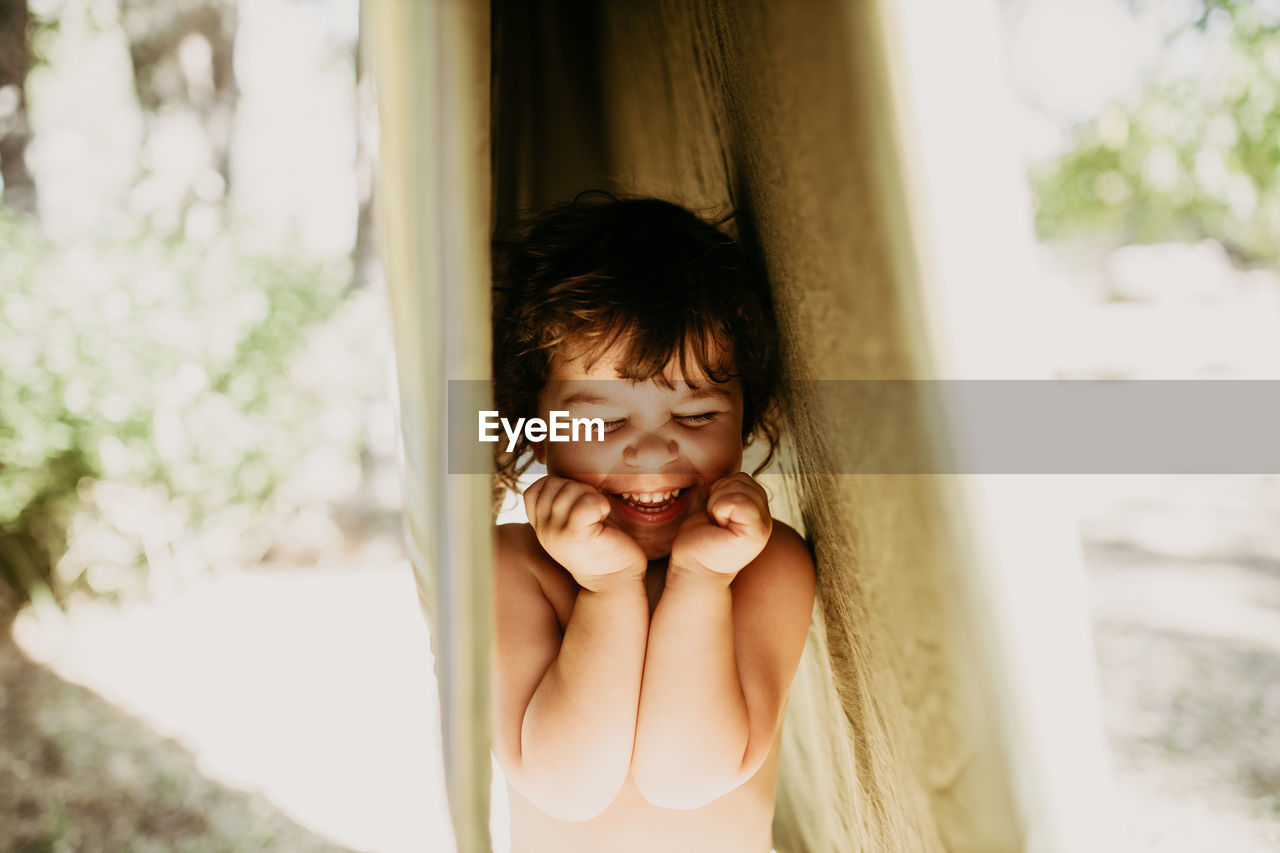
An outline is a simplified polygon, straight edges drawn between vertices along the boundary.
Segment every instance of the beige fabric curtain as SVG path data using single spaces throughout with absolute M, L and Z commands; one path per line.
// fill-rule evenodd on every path
M 489 850 L 488 812 L 490 767 L 488 652 L 492 624 L 490 482 L 484 475 L 450 475 L 445 422 L 448 380 L 486 379 L 489 367 L 489 233 L 488 92 L 489 74 L 488 11 L 482 3 L 416 0 L 368 0 L 364 28 L 374 66 L 381 134 L 378 190 L 397 369 L 404 458 L 404 509 L 408 545 L 431 638 L 439 689 L 443 752 L 451 816 L 459 851 Z
M 999 137 L 994 4 L 839 0 L 493 1 L 370 0 L 383 135 L 382 183 L 406 448 L 406 515 L 439 668 L 451 800 L 460 850 L 487 850 L 484 822 L 488 752 L 484 649 L 489 636 L 487 491 L 477 478 L 444 475 L 441 405 L 444 380 L 486 376 L 488 233 L 508 227 L 522 210 L 593 188 L 665 197 L 713 215 L 741 210 L 742 240 L 765 264 L 777 294 L 790 374 L 795 379 L 1011 378 L 1037 375 L 1034 358 L 1021 351 L 1030 239 L 1025 196 L 1010 140 Z M 1042 483 L 977 477 L 832 475 L 831 450 L 859 438 L 842 430 L 850 414 L 796 385 L 789 470 L 771 480 L 781 509 L 813 540 L 820 574 L 815 624 L 789 707 L 775 833 L 779 852 L 1099 850 L 1103 764 L 1079 569 L 1069 526 Z M 943 422 L 912 437 L 924 455 L 949 453 L 957 425 Z M 1001 311 L 1015 313 L 1002 332 L 979 321 Z M 977 218 L 969 207 L 982 199 L 993 212 Z

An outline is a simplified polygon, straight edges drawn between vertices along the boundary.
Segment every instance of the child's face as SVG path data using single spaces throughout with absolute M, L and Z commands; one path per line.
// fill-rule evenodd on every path
M 549 474 L 585 483 L 604 493 L 612 505 L 610 520 L 635 539 L 650 560 L 669 556 L 671 543 L 684 520 L 705 510 L 709 488 L 716 480 L 741 470 L 743 401 L 740 380 L 715 383 L 700 373 L 685 376 L 674 359 L 663 372 L 675 387 L 670 390 L 653 381 L 635 382 L 620 378 L 625 341 L 604 352 L 588 369 L 584 357 L 554 357 L 549 381 L 540 398 L 540 417 L 546 419 L 551 410 L 567 410 L 572 418 L 602 418 L 605 423 L 604 441 L 544 442 L 535 445 L 535 456 L 546 464 Z M 697 372 L 696 362 L 690 359 L 689 369 Z

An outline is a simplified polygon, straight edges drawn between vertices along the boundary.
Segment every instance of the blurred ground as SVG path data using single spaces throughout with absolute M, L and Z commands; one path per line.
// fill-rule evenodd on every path
M 1092 594 L 1096 649 L 1103 694 L 1103 706 L 1119 797 L 1118 811 L 1126 831 L 1121 850 L 1173 853 L 1263 853 L 1280 847 L 1280 477 L 1118 477 L 1077 484 L 1082 490 L 1082 532 Z
M 155 732 L 142 720 L 109 703 L 90 690 L 63 679 L 31 660 L 9 639 L 0 639 L 0 848 L 12 851 L 169 851 L 250 850 L 341 851 L 346 849 L 302 827 L 259 793 L 237 790 L 205 777 L 192 753 L 176 741 Z
M 28 612 L 15 628 L 19 644 L 0 647 L 0 850 L 399 851 L 446 850 L 452 845 L 445 813 L 432 661 L 410 571 L 395 543 L 381 540 L 332 556 L 320 566 L 236 573 L 191 586 L 162 601 L 79 609 L 70 620 L 40 622 Z
M 1091 594 L 1096 654 L 1124 833 L 1119 850 L 1159 853 L 1255 852 L 1280 850 L 1280 476 L 1060 477 L 1075 497 Z M 1062 244 L 1044 248 L 1045 298 L 1054 317 L 1047 346 L 1058 376 L 1067 378 L 1186 379 L 1277 379 L 1280 375 L 1280 278 L 1265 269 L 1237 269 L 1219 244 L 1208 240 L 1197 244 L 1132 245 L 1107 254 Z

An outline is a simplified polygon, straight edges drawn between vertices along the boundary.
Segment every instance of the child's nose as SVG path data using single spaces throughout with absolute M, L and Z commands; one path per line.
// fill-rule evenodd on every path
M 638 438 L 624 449 L 624 462 L 635 467 L 650 468 L 658 468 L 676 459 L 678 455 L 678 448 L 676 442 L 655 433 L 646 433 Z

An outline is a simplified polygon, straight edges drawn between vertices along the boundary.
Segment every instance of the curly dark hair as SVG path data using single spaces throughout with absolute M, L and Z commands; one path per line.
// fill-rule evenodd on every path
M 778 331 L 768 282 L 730 236 L 683 207 L 655 198 L 622 199 L 594 190 L 534 214 L 514 237 L 494 240 L 493 370 L 495 405 L 506 417 L 537 417 L 539 398 L 548 381 L 553 351 L 567 342 L 586 347 L 584 355 L 590 362 L 616 343 L 626 341 L 625 379 L 665 383 L 664 370 L 674 357 L 683 369 L 689 355 L 712 382 L 741 378 L 744 403 L 742 433 L 744 443 L 757 436 L 767 442 L 769 451 L 757 471 L 767 464 L 778 444 L 777 407 L 781 378 Z M 496 469 L 500 482 L 514 490 L 518 478 L 533 460 L 523 435 L 510 453 L 501 442 L 496 447 Z M 731 351 L 732 363 L 714 363 L 717 352 Z

